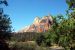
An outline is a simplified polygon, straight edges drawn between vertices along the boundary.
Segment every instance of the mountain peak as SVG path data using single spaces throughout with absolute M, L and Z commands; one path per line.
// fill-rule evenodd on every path
M 35 17 L 34 22 L 33 20 L 33 24 L 36 24 L 40 22 L 40 18 L 39 17 Z
M 53 20 L 51 16 L 45 16 L 41 18 L 37 17 L 36 16 L 33 22 L 32 25 L 28 26 L 25 28 L 19 31 L 22 32 L 44 32 L 48 31 L 48 30 L 51 26 L 53 22 Z

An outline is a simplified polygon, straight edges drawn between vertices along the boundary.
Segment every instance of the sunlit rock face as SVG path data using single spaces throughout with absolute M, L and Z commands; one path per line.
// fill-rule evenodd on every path
M 33 24 L 37 24 L 36 25 L 40 23 L 40 18 L 38 17 L 37 16 L 34 20 Z
M 45 32 L 49 30 L 47 29 L 51 29 L 50 28 L 53 23 L 53 20 L 51 16 L 45 16 L 41 18 L 37 17 L 36 17 L 31 25 L 24 28 L 19 31 L 20 32 Z

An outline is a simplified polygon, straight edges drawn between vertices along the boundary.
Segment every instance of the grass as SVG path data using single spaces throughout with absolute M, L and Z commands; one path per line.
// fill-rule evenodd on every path
M 10 43 L 10 48 L 12 48 L 12 50 L 51 50 L 56 49 L 54 46 L 50 47 L 46 47 L 38 46 L 35 41 L 29 41 L 25 42 L 10 42 L 9 45 Z M 60 50 L 60 47 L 59 48 Z

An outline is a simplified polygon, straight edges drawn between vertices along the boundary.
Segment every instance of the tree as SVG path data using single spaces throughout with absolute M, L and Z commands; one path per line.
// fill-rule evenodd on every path
M 67 3 L 69 7 L 68 10 L 70 12 L 67 13 L 68 17 L 67 18 L 63 18 L 65 17 L 61 15 L 57 15 L 56 17 L 53 17 L 53 23 L 50 30 L 46 33 L 45 34 L 43 37 L 45 37 L 43 39 L 46 44 L 53 44 L 51 43 L 56 44 L 65 48 L 65 50 L 75 50 L 75 0 L 66 0 Z M 39 37 L 39 39 L 40 39 L 40 38 Z
M 74 34 L 75 30 L 75 0 L 66 0 L 66 4 L 67 3 L 69 8 L 68 9 L 68 15 L 70 18 L 68 20 L 68 24 L 70 25 L 68 25 L 70 28 L 70 32 L 69 30 L 70 33 L 69 34 L 71 38 L 71 43 L 70 47 L 71 49 L 75 49 L 75 32 Z
M 43 37 L 44 37 L 42 41 L 44 41 L 46 44 L 46 46 L 50 46 L 51 45 L 56 44 L 59 46 L 61 46 L 65 48 L 67 50 L 71 48 L 74 48 L 75 46 L 75 19 L 73 18 L 67 18 L 67 19 L 62 16 L 63 15 L 59 15 L 53 18 L 54 22 L 53 25 L 52 25 L 50 30 L 46 33 L 45 34 Z M 47 44 L 51 44 L 49 45 Z M 40 39 L 40 38 L 39 37 L 39 39 Z
M 66 11 L 69 18 L 70 15 L 72 18 L 75 18 L 75 0 L 66 0 L 66 2 L 68 6 L 68 10 Z
M 36 43 L 40 46 L 42 46 L 43 43 L 44 45 L 44 41 L 45 39 L 44 34 L 41 33 L 36 39 Z
M 9 17 L 7 16 L 9 15 L 4 14 L 3 8 L 0 8 L 0 50 L 9 50 L 8 44 L 6 42 L 9 38 L 10 37 L 11 29 L 11 24 L 10 26 L 11 22 L 11 21 Z M 7 1 L 5 0 L 1 0 L 3 1 L 0 0 L 0 5 L 1 4 L 5 4 L 7 7 Z
M 11 21 L 9 17 L 7 16 L 9 15 L 4 14 L 3 9 L 4 8 L 0 8 L 0 38 L 4 38 L 5 39 L 7 35 L 8 38 L 9 33 L 8 35 L 6 34 L 11 32 L 11 27 L 10 23 L 11 25 Z M 8 4 L 4 3 L 7 1 L 5 0 L 4 1 L 0 1 L 1 2 L 5 4 L 6 5 Z
M 70 9 L 74 10 L 75 8 L 75 0 L 66 0 L 66 2 L 68 5 L 69 9 Z

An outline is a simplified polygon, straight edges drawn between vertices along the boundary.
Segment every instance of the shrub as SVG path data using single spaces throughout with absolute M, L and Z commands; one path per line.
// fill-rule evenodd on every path
M 36 46 L 36 44 L 29 43 L 25 42 L 15 42 L 17 43 L 13 44 L 11 48 L 13 49 L 11 50 L 35 50 Z

